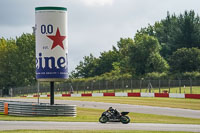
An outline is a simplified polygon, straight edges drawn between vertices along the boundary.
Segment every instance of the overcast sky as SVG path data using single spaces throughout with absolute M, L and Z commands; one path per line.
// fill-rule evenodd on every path
M 69 71 L 72 71 L 86 55 L 92 54 L 97 57 L 100 55 L 100 52 L 107 51 L 111 49 L 114 44 L 115 46 L 117 42 L 121 37 L 124 38 L 130 37 L 133 38 L 136 31 L 140 29 L 141 27 L 145 27 L 149 24 L 154 24 L 155 22 L 165 18 L 167 14 L 167 11 L 178 14 L 182 13 L 186 10 L 193 10 L 199 14 L 200 10 L 200 0 L 0 0 L 0 37 L 9 38 L 14 38 L 21 35 L 23 33 L 32 33 L 32 28 L 35 24 L 35 7 L 42 6 L 58 6 L 67 7 L 68 11 L 68 21 L 69 56 Z

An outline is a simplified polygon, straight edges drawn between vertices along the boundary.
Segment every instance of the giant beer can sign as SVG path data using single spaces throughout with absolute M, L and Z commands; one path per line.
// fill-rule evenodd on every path
M 67 8 L 61 7 L 36 7 L 35 10 L 35 23 L 36 45 L 36 79 L 40 81 L 61 81 L 65 80 L 68 76 L 68 50 L 67 19 Z

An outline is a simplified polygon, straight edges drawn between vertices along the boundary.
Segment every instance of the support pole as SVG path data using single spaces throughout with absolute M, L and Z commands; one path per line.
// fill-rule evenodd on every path
M 160 78 L 159 81 L 159 93 L 161 93 L 160 86 Z
M 50 82 L 50 105 L 53 105 L 54 103 L 54 82 Z
M 190 94 L 192 94 L 192 79 L 190 77 Z
M 39 96 L 40 98 L 39 94 L 40 90 L 39 92 L 39 80 L 38 82 L 37 91 L 38 103 L 39 105 Z

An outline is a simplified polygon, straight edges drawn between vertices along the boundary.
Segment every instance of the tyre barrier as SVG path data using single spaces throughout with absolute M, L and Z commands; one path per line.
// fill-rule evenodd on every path
M 8 115 L 23 116 L 70 116 L 75 117 L 76 115 L 76 105 L 72 105 L 58 104 L 51 105 L 46 103 L 39 103 L 41 104 L 29 102 L 23 102 L 5 101 L 0 101 L 0 112 L 4 112 L 4 114 L 6 114 L 6 110 Z M 6 104 L 8 105 L 6 109 Z

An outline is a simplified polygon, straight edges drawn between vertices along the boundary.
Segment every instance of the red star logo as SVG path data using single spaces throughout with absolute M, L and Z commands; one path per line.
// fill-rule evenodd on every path
M 64 49 L 63 40 L 67 37 L 65 36 L 61 36 L 60 33 L 59 28 L 57 28 L 56 35 L 55 36 L 49 35 L 46 36 L 51 39 L 52 41 L 53 39 L 53 44 L 51 48 L 52 49 L 59 45 L 60 47 Z

